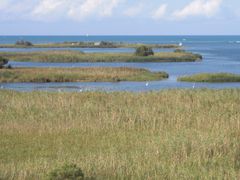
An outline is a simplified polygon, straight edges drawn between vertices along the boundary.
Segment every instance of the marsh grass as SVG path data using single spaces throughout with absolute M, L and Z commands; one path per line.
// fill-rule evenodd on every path
M 95 67 L 91 68 L 22 68 L 4 69 L 0 69 L 0 82 L 5 82 L 3 83 L 10 82 L 47 82 L 108 82 L 129 81 L 147 81 L 160 80 L 168 78 L 168 74 L 164 72 L 152 72 L 145 69 L 130 68 L 124 67 L 115 68 L 101 67 Z
M 200 73 L 202 74 L 197 74 L 189 76 L 186 76 L 178 78 L 178 81 L 195 82 L 210 82 L 214 83 L 221 82 L 240 82 L 240 75 L 229 73 Z
M 75 93 L 52 93 L 38 92 L 24 93 L 9 91 L 0 91 L 0 179 L 44 179 L 45 175 L 57 168 L 67 164 L 73 163 L 80 167 L 87 177 L 96 177 L 96 179 L 240 179 L 240 160 L 239 156 L 240 146 L 240 90 L 206 90 L 168 90 L 159 92 L 137 93 L 120 92 L 112 93 L 97 92 Z
M 139 44 L 123 43 L 116 43 L 110 42 L 100 43 L 100 45 L 95 45 L 95 42 L 65 42 L 63 43 L 57 43 L 39 44 L 34 44 L 31 46 L 26 45 L 23 43 L 19 45 L 13 44 L 0 44 L 0 48 L 136 48 L 143 45 L 152 48 L 179 48 L 179 46 L 175 44 L 143 44 L 137 43 Z
M 0 57 L 1 56 L 5 57 L 13 61 L 20 61 L 43 62 L 190 62 L 197 61 L 202 59 L 202 55 L 195 54 L 188 52 L 165 52 L 155 53 L 154 56 L 147 56 L 143 57 L 139 56 L 135 56 L 134 54 L 128 53 L 84 53 L 77 51 L 44 51 L 40 52 L 4 52 L 0 53 Z

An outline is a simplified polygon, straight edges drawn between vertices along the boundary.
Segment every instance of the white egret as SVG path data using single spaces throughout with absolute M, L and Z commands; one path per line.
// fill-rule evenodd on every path
M 193 84 L 193 89 L 195 89 L 195 87 L 196 83 Z

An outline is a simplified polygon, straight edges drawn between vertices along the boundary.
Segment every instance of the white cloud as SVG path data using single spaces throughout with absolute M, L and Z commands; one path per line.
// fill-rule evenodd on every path
M 167 8 L 167 4 L 163 4 L 156 10 L 155 11 L 152 15 L 152 18 L 156 20 L 162 19 L 165 15 L 166 13 Z
M 91 16 L 96 16 L 107 17 L 112 15 L 113 9 L 117 7 L 118 5 L 122 0 L 70 0 L 40 0 L 40 1 L 36 6 L 32 12 L 32 15 L 37 18 L 40 19 L 45 20 L 47 16 L 51 19 L 57 19 L 66 18 L 81 21 Z
M 135 6 L 130 7 L 130 1 L 124 0 L 0 0 L 0 19 L 5 21 L 10 19 L 13 20 L 29 20 L 34 21 L 38 20 L 43 21 L 56 21 L 64 19 L 67 20 L 83 21 L 89 18 L 93 18 L 96 19 L 100 18 L 111 17 L 115 15 L 123 15 L 129 17 L 136 18 L 139 14 L 143 14 L 147 17 L 157 20 L 165 18 L 166 20 L 166 15 L 168 6 L 167 4 L 163 4 L 158 7 L 154 5 L 158 2 L 153 3 L 150 5 L 147 0 L 135 1 Z M 186 18 L 190 16 L 200 16 L 211 17 L 217 13 L 223 0 L 191 0 L 191 2 L 181 9 L 181 8 L 172 13 L 170 18 L 178 19 L 182 19 Z
M 81 3 L 73 3 L 71 7 L 68 8 L 68 16 L 72 19 L 79 20 L 83 20 L 87 17 L 95 13 L 96 13 L 98 7 L 100 6 L 101 2 L 98 0 L 86 0 L 85 2 Z
M 174 12 L 173 15 L 174 18 L 182 19 L 186 18 L 190 16 L 203 16 L 210 17 L 214 15 L 215 15 L 219 8 L 222 2 L 222 0 L 194 0 L 182 9 Z
M 109 1 L 105 1 L 107 2 L 103 3 L 103 9 L 101 13 L 100 14 L 101 16 L 106 17 L 111 16 L 112 14 L 113 9 L 117 7 L 120 2 L 120 0 L 111 0 Z
M 66 1 L 62 0 L 41 0 L 36 6 L 33 10 L 32 13 L 34 16 L 39 16 L 39 17 L 52 14 L 55 13 L 61 9 L 66 5 Z
M 123 14 L 129 17 L 134 17 L 141 13 L 142 9 L 143 11 L 144 4 L 143 3 L 139 3 L 139 4 L 133 7 L 131 7 L 126 10 L 125 10 Z

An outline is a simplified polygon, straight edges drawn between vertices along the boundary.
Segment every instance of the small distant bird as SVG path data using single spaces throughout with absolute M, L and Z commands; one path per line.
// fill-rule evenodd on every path
M 192 88 L 195 89 L 195 87 L 196 83 L 194 83 Z
M 58 89 L 58 92 L 61 92 L 61 89 Z
M 179 45 L 180 47 L 184 45 L 180 42 Z
M 146 85 L 147 88 L 149 86 L 149 82 L 146 82 L 145 86 Z

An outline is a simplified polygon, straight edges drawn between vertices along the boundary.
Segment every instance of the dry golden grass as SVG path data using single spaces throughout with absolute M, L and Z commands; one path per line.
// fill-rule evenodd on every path
M 102 93 L 98 92 L 78 93 L 46 93 L 42 92 L 22 93 L 7 91 L 0 91 L 0 179 L 44 179 L 46 173 L 65 163 L 75 163 L 81 167 L 86 176 L 101 179 L 240 179 L 240 90 L 167 90 L 167 91 L 143 93 Z

